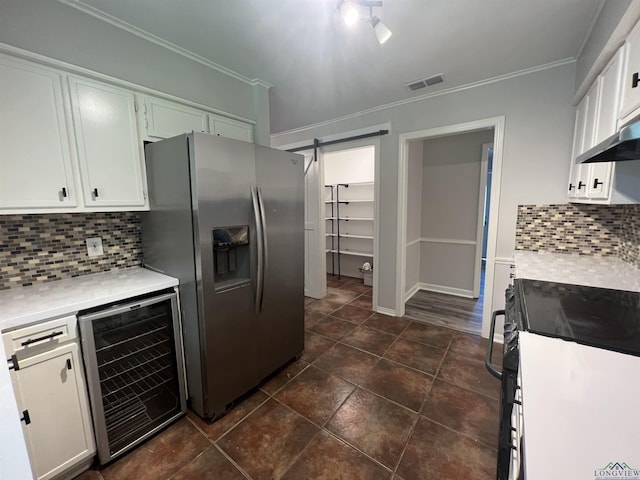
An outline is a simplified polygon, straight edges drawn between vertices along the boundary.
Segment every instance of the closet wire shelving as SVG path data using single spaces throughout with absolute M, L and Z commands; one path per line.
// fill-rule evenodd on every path
M 331 273 L 341 278 L 341 264 L 340 255 L 350 255 L 369 258 L 373 258 L 373 253 L 369 252 L 348 249 L 342 247 L 341 239 L 362 239 L 373 240 L 373 235 L 352 234 L 348 233 L 341 233 L 340 228 L 340 222 L 358 221 L 369 222 L 373 222 L 373 216 L 369 217 L 349 216 L 341 216 L 340 209 L 340 205 L 345 205 L 363 203 L 369 203 L 373 204 L 373 199 L 340 199 L 340 188 L 349 188 L 350 186 L 373 186 L 373 182 L 351 182 L 325 185 L 325 188 L 329 188 L 329 199 L 324 202 L 330 205 L 331 211 L 330 216 L 324 219 L 330 221 L 331 231 L 325 235 L 331 239 L 331 246 L 325 251 L 331 254 L 331 258 L 332 268 Z

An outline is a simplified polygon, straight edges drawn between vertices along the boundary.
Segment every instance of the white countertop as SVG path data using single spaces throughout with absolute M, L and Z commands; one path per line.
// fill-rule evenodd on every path
M 177 279 L 140 267 L 134 267 L 125 269 L 104 272 L 24 287 L 0 291 L 0 332 L 43 320 L 76 313 L 80 310 L 91 308 L 132 297 L 149 293 L 178 285 Z
M 516 251 L 514 255 L 516 270 L 516 277 L 529 279 L 588 286 L 640 292 L 640 270 L 616 257 L 612 256 L 590 256 L 573 254 L 521 251 Z
M 25 287 L 0 291 L 0 332 L 32 323 L 64 315 L 75 314 L 80 310 L 91 308 L 179 285 L 177 279 L 138 267 L 93 274 Z M 28 479 L 32 475 L 18 411 L 8 369 L 0 367 L 0 446 L 0 479 Z M 0 340 L 0 358 L 6 358 L 3 344 Z
M 519 335 L 522 382 L 524 429 L 524 453 L 526 477 L 532 479 L 587 479 L 602 478 L 596 473 L 611 463 L 621 463 L 640 470 L 640 417 L 637 413 L 640 384 L 636 380 L 640 365 L 640 357 L 633 356 L 522 331 Z

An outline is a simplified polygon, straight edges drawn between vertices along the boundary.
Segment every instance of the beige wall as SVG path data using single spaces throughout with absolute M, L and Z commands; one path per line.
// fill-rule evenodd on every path
M 458 291 L 465 290 L 470 294 L 473 289 L 475 266 L 475 245 L 453 242 L 460 241 L 466 242 L 476 241 L 478 216 L 481 169 L 482 144 L 493 143 L 493 129 L 425 140 L 423 150 L 423 173 L 421 225 L 421 237 L 425 240 L 421 243 L 420 282 L 444 290 Z
M 423 149 L 424 161 L 423 175 L 421 236 L 449 239 L 466 240 L 475 240 L 476 236 L 478 201 L 482 143 L 493 143 L 493 129 L 476 132 L 425 140 Z
M 438 243 L 422 242 L 420 252 L 420 282 L 425 289 L 460 295 L 471 296 L 473 289 L 473 264 L 475 257 L 475 245 L 461 245 L 446 243 Z

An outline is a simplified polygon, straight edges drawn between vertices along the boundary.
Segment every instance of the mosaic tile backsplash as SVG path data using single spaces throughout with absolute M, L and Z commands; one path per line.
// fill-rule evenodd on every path
M 133 212 L 110 212 L 106 213 L 28 215 L 0 215 L 0 290 L 73 277 L 86 274 L 139 265 L 141 264 L 141 247 L 140 214 Z M 85 240 L 90 237 L 102 237 L 104 255 L 93 257 L 87 255 Z
M 516 231 L 516 250 L 541 251 L 560 253 L 575 253 L 587 255 L 615 255 L 627 262 L 640 267 L 640 205 L 605 205 L 559 204 L 557 205 L 522 205 L 518 207 Z

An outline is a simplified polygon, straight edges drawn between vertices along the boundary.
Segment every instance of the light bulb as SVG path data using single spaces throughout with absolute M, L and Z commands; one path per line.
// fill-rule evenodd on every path
M 345 1 L 340 5 L 339 10 L 342 17 L 346 25 L 350 26 L 355 24 L 359 17 L 359 13 L 350 3 Z

